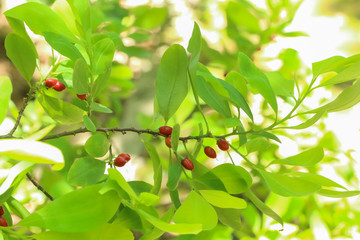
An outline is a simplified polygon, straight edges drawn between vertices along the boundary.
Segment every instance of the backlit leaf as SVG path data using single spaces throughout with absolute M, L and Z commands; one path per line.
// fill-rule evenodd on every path
M 6 116 L 8 108 L 9 108 L 9 102 L 11 98 L 12 90 L 12 85 L 11 81 L 8 77 L 2 76 L 0 76 L 0 87 L 1 91 L 0 98 L 0 124 L 2 123 Z

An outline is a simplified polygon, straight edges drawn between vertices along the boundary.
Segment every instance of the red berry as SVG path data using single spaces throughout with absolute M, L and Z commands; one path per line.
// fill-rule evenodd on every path
M 187 158 L 183 159 L 181 163 L 184 168 L 188 170 L 193 170 L 194 168 L 194 166 L 191 160 Z
M 8 227 L 8 224 L 5 218 L 1 217 L 0 218 L 0 226 L 4 227 Z
M 170 136 L 172 132 L 173 128 L 168 126 L 163 126 L 159 128 L 159 131 L 161 135 L 166 136 Z
M 215 151 L 212 147 L 208 146 L 204 148 L 204 151 L 206 155 L 210 158 L 216 158 L 217 155 Z
M 53 88 L 55 90 L 59 92 L 63 91 L 66 87 L 62 82 L 58 81 Z
M 87 98 L 87 94 L 80 94 L 82 95 L 77 94 L 77 97 L 81 100 L 85 100 Z
M 165 143 L 168 148 L 171 148 L 171 137 L 166 137 L 165 139 Z
M 57 79 L 46 79 L 45 81 L 45 85 L 49 88 L 53 88 L 55 86 L 58 81 Z
M 229 149 L 229 145 L 227 141 L 224 139 L 220 139 L 217 141 L 217 145 L 219 148 L 220 149 L 224 151 L 227 151 Z
M 122 153 L 118 155 L 118 157 L 122 157 L 125 158 L 126 161 L 129 161 L 131 158 L 129 154 L 125 153 Z
M 0 206 L 0 215 L 4 215 L 4 210 L 2 206 Z
M 127 162 L 127 160 L 123 157 L 117 157 L 114 161 L 114 165 L 118 167 L 120 167 L 124 166 Z

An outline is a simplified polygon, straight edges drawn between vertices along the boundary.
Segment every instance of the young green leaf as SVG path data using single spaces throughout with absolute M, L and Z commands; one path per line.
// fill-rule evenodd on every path
M 106 136 L 102 133 L 96 133 L 89 138 L 88 138 L 85 144 L 85 149 L 88 154 L 94 157 L 101 157 L 105 155 L 108 152 L 110 144 Z
M 27 81 L 30 86 L 30 81 L 35 70 L 36 64 L 36 56 L 29 42 L 16 33 L 11 33 L 6 36 L 5 43 L 6 53 L 7 55 L 19 71 L 23 77 L 27 80 Z
M 339 191 L 324 189 L 322 189 L 318 191 L 317 194 L 328 197 L 335 198 L 345 198 L 359 195 L 360 193 L 360 191 Z
M 248 141 L 247 140 L 246 147 L 248 153 L 259 151 L 262 151 L 268 148 L 270 145 L 269 141 L 262 137 L 257 137 Z
M 267 132 L 261 132 L 259 133 L 254 133 L 251 135 L 256 135 L 265 137 L 266 138 L 274 140 L 280 143 L 281 143 L 280 139 L 275 135 L 271 133 Z
M 178 185 L 182 171 L 182 167 L 180 163 L 178 162 L 173 164 L 172 164 L 169 169 L 169 171 L 167 185 L 166 185 L 169 190 L 172 191 L 176 189 Z
M 341 71 L 335 76 L 324 82 L 319 85 L 319 86 L 323 86 L 332 85 L 340 83 L 354 79 L 359 77 L 360 75 L 360 61 L 359 61 L 352 64 L 348 67 Z
M 27 140 L 40 140 L 47 135 L 47 134 L 51 132 L 51 130 L 57 125 L 50 125 L 36 132 L 25 138 Z
M 250 85 L 260 93 L 270 105 L 275 112 L 276 114 L 278 109 L 278 108 L 276 99 L 275 94 L 270 84 L 268 79 L 264 73 L 259 69 L 258 69 L 248 56 L 241 52 L 239 52 L 238 58 L 238 62 L 240 67 L 240 71 L 241 73 L 245 78 L 248 82 L 249 86 Z
M 19 226 L 36 226 L 59 232 L 83 232 L 95 229 L 101 225 L 107 223 L 114 215 L 120 204 L 120 200 L 115 191 L 110 191 L 106 193 L 102 194 L 99 193 L 100 185 L 92 185 L 69 193 L 49 203 L 45 206 L 31 215 L 27 217 L 18 223 Z
M 160 190 L 161 186 L 162 178 L 162 166 L 159 155 L 158 154 L 153 144 L 149 142 L 145 142 L 144 144 L 147 151 L 150 156 L 151 159 L 153 164 L 154 174 L 154 185 L 151 191 L 151 193 L 158 194 Z
M 61 35 L 51 32 L 44 32 L 43 34 L 45 38 L 45 39 L 53 49 L 54 49 L 61 54 L 67 57 L 75 62 L 78 58 L 84 59 L 83 58 L 83 57 L 79 50 L 75 47 L 73 43 L 71 43 L 68 39 Z
M 3 13 L 5 16 L 17 19 L 24 21 L 29 28 L 36 34 L 42 35 L 45 32 L 52 32 L 63 36 L 72 42 L 77 42 L 78 40 L 72 33 L 68 28 L 63 20 L 52 10 L 48 7 L 46 5 L 34 2 L 28 2 L 13 8 Z
M 78 94 L 88 94 L 89 92 L 89 87 L 88 72 L 87 65 L 83 58 L 78 58 L 75 63 L 73 73 L 73 87 L 77 95 Z
M 93 102 L 90 104 L 90 108 L 93 110 L 91 111 L 95 111 L 105 113 L 112 113 L 112 110 L 109 108 L 103 105 L 96 102 Z
M 176 211 L 173 219 L 175 223 L 180 224 L 180 223 L 189 224 L 201 224 L 203 230 L 210 230 L 216 226 L 218 220 L 216 212 L 212 206 L 202 197 L 197 193 L 195 191 L 191 191 L 180 207 Z
M 174 152 L 178 152 L 177 151 L 179 140 L 180 130 L 180 126 L 178 123 L 174 125 L 173 130 L 171 136 L 171 146 Z
M 215 206 L 221 208 L 226 208 L 241 209 L 246 208 L 247 204 L 245 203 L 247 202 L 242 199 L 237 197 L 232 196 L 226 192 L 222 191 L 214 190 L 199 190 L 200 194 L 204 197 L 206 201 Z
M 323 187 L 334 187 L 341 188 L 345 190 L 347 190 L 345 187 L 327 178 L 320 175 L 304 172 L 289 172 L 291 173 L 287 173 L 286 175 L 294 177 L 301 177 L 306 180 L 314 183 L 319 184 Z
M 168 48 L 165 52 L 161 60 L 156 79 L 156 97 L 159 107 L 159 111 L 164 118 L 167 122 L 171 117 L 177 110 L 183 101 L 186 96 L 188 92 L 187 68 L 188 62 L 186 53 L 184 48 L 181 45 L 175 44 Z
M 4 193 L 7 191 L 14 185 L 18 182 L 16 179 L 17 177 L 21 179 L 22 179 L 25 174 L 35 165 L 35 163 L 23 161 L 21 161 L 15 165 L 10 169 L 8 174 L 6 178 L 2 183 L 0 187 L 0 196 L 5 194 Z M 0 154 L 1 155 L 2 155 L 1 151 Z
M 12 85 L 11 81 L 8 77 L 2 76 L 0 76 L 0 87 L 1 91 L 0 98 L 0 124 L 2 123 L 5 118 L 6 117 L 9 106 L 10 98 L 11 100 L 12 89 Z
M 343 64 L 346 58 L 345 58 L 341 56 L 334 56 L 327 59 L 320 61 L 316 62 L 312 64 L 312 68 L 313 76 L 316 77 L 323 73 L 326 73 L 330 71 L 334 71 L 335 68 Z
M 115 50 L 115 47 L 113 41 L 109 38 L 104 38 L 93 45 L 94 56 L 93 57 L 93 72 L 95 75 L 99 74 L 103 74 L 111 65 L 113 58 Z
M 84 115 L 83 118 L 84 124 L 86 128 L 87 129 L 92 132 L 96 132 L 96 127 L 94 123 L 92 121 L 88 115 Z
M 285 197 L 294 196 L 303 196 L 311 194 L 321 189 L 321 185 L 313 182 L 308 181 L 303 177 L 290 177 L 286 175 L 267 172 L 259 169 L 260 174 L 261 174 L 270 190 L 275 193 Z
M 294 91 L 294 81 L 292 80 L 287 79 L 282 76 L 281 73 L 277 72 L 270 72 L 265 74 L 268 79 L 270 84 L 276 95 L 284 97 L 293 97 Z
M 49 115 L 52 118 L 56 121 L 60 123 L 65 125 L 70 124 L 79 123 L 83 121 L 83 116 L 85 112 L 81 109 L 74 105 L 56 98 L 43 94 L 38 97 L 38 100 L 44 109 Z
M 82 157 L 84 158 L 80 158 L 74 162 L 68 172 L 67 176 L 69 183 L 75 186 L 86 186 L 96 184 L 104 175 L 105 168 L 106 166 L 105 162 L 89 157 Z
M 322 148 L 320 147 L 316 147 L 307 150 L 298 154 L 282 159 L 278 159 L 271 162 L 271 164 L 283 164 L 299 166 L 312 166 L 321 161 L 324 156 L 324 152 Z
M 241 95 L 245 98 L 247 97 L 248 91 L 246 80 L 244 78 L 240 73 L 234 71 L 230 71 L 226 76 L 224 80 L 230 84 L 239 91 Z
M 133 199 L 135 199 L 137 200 L 138 198 L 135 192 L 119 171 L 113 168 L 110 168 L 107 170 L 109 174 L 109 178 L 116 181 L 117 184 Z
M 96 79 L 94 84 L 91 90 L 91 95 L 95 98 L 104 90 L 107 85 L 107 83 L 111 74 L 111 67 L 110 67 L 106 69 L 104 73 L 100 74 Z
M 241 231 L 242 224 L 241 223 L 241 216 L 242 218 L 241 210 L 237 209 L 227 208 L 222 208 L 214 207 L 215 210 L 221 223 L 234 229 L 234 230 Z
M 160 199 L 161 198 L 157 195 L 155 195 L 151 193 L 145 192 L 141 192 L 139 198 L 139 202 L 145 205 L 146 206 L 152 206 L 158 203 Z
M 261 31 L 259 19 L 255 16 L 249 11 L 247 6 L 242 2 L 236 2 L 230 1 L 232 2 L 229 2 L 226 8 L 226 14 L 231 21 L 238 26 L 242 26 L 240 27 L 245 28 L 250 32 L 259 32 Z

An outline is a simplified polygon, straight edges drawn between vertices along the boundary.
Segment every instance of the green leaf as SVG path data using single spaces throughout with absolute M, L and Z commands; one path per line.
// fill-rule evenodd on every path
M 38 240 L 65 240 L 63 239 L 70 240 L 97 240 L 101 239 L 112 240 L 133 240 L 134 238 L 133 233 L 128 229 L 123 226 L 119 223 L 115 223 L 109 224 L 107 223 L 95 229 L 85 232 L 78 233 L 60 232 L 52 231 L 42 232 L 31 236 Z
M 19 176 L 20 179 L 28 172 L 30 168 L 32 168 L 35 164 L 31 162 L 21 161 L 15 165 L 10 169 L 5 181 L 3 181 L 0 187 L 0 196 L 2 195 L 18 182 L 19 182 L 19 178 L 16 182 L 16 178 Z
M 294 91 L 294 81 L 286 79 L 278 72 L 268 72 L 270 73 L 266 73 L 266 77 L 267 77 L 274 92 L 277 96 L 288 97 L 293 97 Z
M 77 95 L 78 94 L 88 94 L 89 92 L 89 85 L 88 74 L 87 65 L 84 59 L 80 58 L 78 59 L 77 59 L 74 66 L 73 75 L 73 87 Z
M 151 232 L 147 232 L 138 240 L 154 240 L 159 238 L 164 232 L 164 231 L 155 227 L 154 228 Z M 168 224 L 171 220 L 174 214 L 174 207 L 172 207 L 168 210 L 167 210 L 161 218 L 161 220 L 167 222 Z
M 345 58 L 341 56 L 334 56 L 329 58 L 312 64 L 312 68 L 313 76 L 316 77 L 321 74 L 324 73 L 331 71 L 334 71 L 334 69 L 342 64 L 346 58 Z
M 25 161 L 42 164 L 54 164 L 53 169 L 56 170 L 60 170 L 64 165 L 64 159 L 61 151 L 57 148 L 49 144 L 41 142 L 31 140 L 13 139 L 8 139 L 4 140 L 0 140 L 0 155 L 5 156 L 12 159 L 20 161 Z
M 94 157 L 101 157 L 105 155 L 108 152 L 110 144 L 109 141 L 106 136 L 102 133 L 96 133 L 89 138 L 88 138 L 85 144 L 85 149 L 87 153 Z
M 164 118 L 166 122 L 170 119 L 172 115 L 176 112 L 186 96 L 188 92 L 187 67 L 188 62 L 186 53 L 184 48 L 181 45 L 175 44 L 168 48 L 162 57 L 157 74 L 156 81 L 156 97 L 159 107 L 159 112 Z
M 237 231 L 241 231 L 242 224 L 241 223 L 241 219 L 242 213 L 241 215 L 241 210 L 237 209 L 227 208 L 220 208 L 214 207 L 218 216 L 220 222 L 225 225 L 230 227 Z
M 0 76 L 0 87 L 1 91 L 0 98 L 0 124 L 2 123 L 5 118 L 7 114 L 7 111 L 9 107 L 9 103 L 11 98 L 12 90 L 12 85 L 11 81 L 8 77 L 4 76 Z
M 248 82 L 249 86 L 250 85 L 260 93 L 270 105 L 275 112 L 276 114 L 278 109 L 275 94 L 270 84 L 268 79 L 264 73 L 259 69 L 258 69 L 248 56 L 241 52 L 239 52 L 238 58 L 238 62 L 240 67 L 240 71 L 241 73 L 245 78 Z
M 104 38 L 93 45 L 94 56 L 93 57 L 93 74 L 103 74 L 111 65 L 113 58 L 115 50 L 115 47 L 113 41 L 109 38 Z
M 79 50 L 66 38 L 64 36 L 51 32 L 44 32 L 43 34 L 45 38 L 45 39 L 53 49 L 54 49 L 61 54 L 67 57 L 75 62 L 78 58 L 83 59 L 83 57 Z
M 132 188 L 129 184 L 124 178 L 121 173 L 118 170 L 111 168 L 109 170 L 108 168 L 109 177 L 110 179 L 115 180 L 120 187 L 133 199 L 138 199 L 137 195 L 136 194 Z
M 267 140 L 262 137 L 256 137 L 256 138 L 249 140 L 246 144 L 246 148 L 248 153 L 259 151 L 262 151 L 267 149 L 270 145 L 270 144 Z
M 294 31 L 290 32 L 280 32 L 279 35 L 287 37 L 309 37 L 309 35 L 307 33 L 299 31 Z
M 29 28 L 36 34 L 42 35 L 45 32 L 52 32 L 63 36 L 72 42 L 77 42 L 78 40 L 71 32 L 66 25 L 62 19 L 52 10 L 48 7 L 46 5 L 34 2 L 30 2 L 23 4 L 4 12 L 4 16 L 18 19 L 24 21 Z
M 89 157 L 82 157 L 84 158 L 80 158 L 74 162 L 69 170 L 67 177 L 69 183 L 75 186 L 86 186 L 96 184 L 104 175 L 105 168 L 106 166 L 105 162 Z
M 174 152 L 177 152 L 178 145 L 179 141 L 180 127 L 180 126 L 178 123 L 174 125 L 173 130 L 171 136 L 171 146 Z
M 303 123 L 296 126 L 285 127 L 283 128 L 296 129 L 304 129 L 309 127 L 316 123 L 325 113 L 327 111 L 324 110 L 317 112 L 315 115 Z
M 158 194 L 161 188 L 162 176 L 162 166 L 159 155 L 158 154 L 153 144 L 149 142 L 145 142 L 144 144 L 147 151 L 152 161 L 154 173 L 154 185 L 151 191 L 151 193 Z
M 249 189 L 246 193 L 245 191 L 245 196 L 249 198 L 254 205 L 263 213 L 269 216 L 278 222 L 283 226 L 284 226 L 284 224 L 282 218 L 275 212 L 269 207 L 265 204 L 250 190 Z
M 251 135 L 255 135 L 262 136 L 266 138 L 274 140 L 280 143 L 281 143 L 281 140 L 275 135 L 271 133 L 267 132 L 261 132 L 259 133 L 254 133 Z
M 218 220 L 216 212 L 212 206 L 202 197 L 197 193 L 195 191 L 191 191 L 180 207 L 176 211 L 173 219 L 175 223 L 180 224 L 178 223 L 195 224 L 201 224 L 203 230 L 210 230 L 216 226 Z
M 59 16 L 60 16 L 72 33 L 78 36 L 81 36 L 79 30 L 80 21 L 74 16 L 76 15 L 73 11 L 70 5 L 67 0 L 57 0 L 51 5 L 51 9 Z
M 178 162 L 176 163 L 171 165 L 169 169 L 169 171 L 167 185 L 166 185 L 169 190 L 172 191 L 176 189 L 178 185 L 182 171 L 182 167 L 180 163 Z
M 226 208 L 241 209 L 246 208 L 247 204 L 245 203 L 247 202 L 242 199 L 237 197 L 232 196 L 226 192 L 222 191 L 214 190 L 199 190 L 200 194 L 204 197 L 206 201 L 215 206 L 221 208 Z
M 48 134 L 55 126 L 56 125 L 50 125 L 36 132 L 25 138 L 27 140 L 40 140 Z
M 318 191 L 317 194 L 328 197 L 335 198 L 344 198 L 349 197 L 356 196 L 360 194 L 360 191 L 339 191 L 324 189 L 322 189 Z
M 242 125 L 241 121 L 237 118 L 233 117 L 234 118 L 226 118 L 224 122 L 226 127 L 236 127 Z
M 6 36 L 5 43 L 6 53 L 7 55 L 19 71 L 23 77 L 27 80 L 27 81 L 30 86 L 30 81 L 35 70 L 36 64 L 36 56 L 31 46 L 27 40 L 23 38 L 19 35 L 15 33 L 11 33 Z
M 49 115 L 53 119 L 61 124 L 67 125 L 68 124 L 72 124 L 79 123 L 83 121 L 83 116 L 85 112 L 81 109 L 72 104 L 69 103 L 61 100 L 57 98 L 52 97 L 45 94 L 43 94 L 38 97 L 39 104 L 40 103 L 44 109 Z
M 158 203 L 160 199 L 161 198 L 157 195 L 155 195 L 151 193 L 146 192 L 142 192 L 139 197 L 139 199 L 140 203 L 144 204 L 146 206 L 152 206 Z
M 341 188 L 345 190 L 347 190 L 345 187 L 327 178 L 320 175 L 304 172 L 289 172 L 291 173 L 287 173 L 287 175 L 295 177 L 301 177 L 306 180 L 314 183 L 319 184 L 323 187 L 334 187 Z
M 319 86 L 323 86 L 332 85 L 340 83 L 354 79 L 359 77 L 360 75 L 360 61 L 358 61 L 341 71 L 335 76 L 327 80 L 319 85 Z
M 191 54 L 188 66 L 188 71 L 190 79 L 191 86 L 193 91 L 196 102 L 199 104 L 198 93 L 198 91 L 195 83 L 197 70 L 198 62 L 200 55 L 202 40 L 200 29 L 197 23 L 195 22 L 194 21 L 194 25 L 191 38 L 190 38 L 187 50 Z
M 137 16 L 136 20 L 134 24 L 136 26 L 147 29 L 153 29 L 163 24 L 167 18 L 168 12 L 167 8 L 151 8 L 147 10 L 142 14 L 138 16 Z
M 171 224 L 161 220 L 140 209 L 135 210 L 149 222 L 156 227 L 166 232 L 169 232 L 181 234 L 195 234 L 199 233 L 202 229 L 202 225 L 200 224 L 180 224 L 182 223 L 176 224 Z
M 111 67 L 110 67 L 106 69 L 104 73 L 100 74 L 96 79 L 91 91 L 92 91 L 91 94 L 92 95 L 94 99 L 95 98 L 106 88 L 107 84 L 108 81 L 111 73 Z
M 110 191 L 102 195 L 99 193 L 100 185 L 92 185 L 69 193 L 49 203 L 42 208 L 18 223 L 19 226 L 36 226 L 59 232 L 82 232 L 95 229 L 99 226 L 108 222 L 114 215 L 120 204 L 120 199 L 114 191 Z
M 246 80 L 244 78 L 240 73 L 233 71 L 231 71 L 226 75 L 225 80 L 227 82 L 237 89 L 241 94 L 245 99 L 246 97 L 248 92 Z
M 93 101 L 90 105 L 90 106 L 93 112 L 94 111 L 105 113 L 112 113 L 112 110 L 105 106 L 101 104 L 94 102 Z
M 244 3 L 231 1 L 232 2 L 229 2 L 226 8 L 226 14 L 227 16 L 233 23 L 241 28 L 245 28 L 246 29 L 250 32 L 260 32 L 261 30 L 260 25 L 259 18 L 255 16 L 249 11 L 247 6 Z
M 291 156 L 283 159 L 278 159 L 271 162 L 271 164 L 283 164 L 299 166 L 304 166 L 309 167 L 307 166 L 312 166 L 321 161 L 324 156 L 324 152 L 322 148 L 320 147 L 316 147 L 307 150 L 296 155 Z
M 84 124 L 86 128 L 87 129 L 92 132 L 96 132 L 96 127 L 94 123 L 92 121 L 88 116 L 89 115 L 84 115 L 83 118 Z
M 203 77 L 197 75 L 196 80 L 196 87 L 198 90 L 199 95 L 205 103 L 218 112 L 227 118 L 231 118 L 232 116 L 231 110 L 230 110 L 228 102 L 216 92 L 214 88 L 206 81 L 205 81 Z
M 321 189 L 321 185 L 306 180 L 306 178 L 300 177 L 290 177 L 286 175 L 279 174 L 267 172 L 262 170 L 258 170 L 264 179 L 271 191 L 279 195 L 287 197 L 292 196 L 298 197 L 308 195 L 313 193 Z

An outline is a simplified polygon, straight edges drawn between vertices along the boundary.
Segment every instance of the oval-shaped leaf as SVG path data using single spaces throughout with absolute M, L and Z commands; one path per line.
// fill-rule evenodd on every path
M 6 116 L 9 105 L 9 100 L 10 102 L 12 91 L 12 85 L 11 81 L 8 77 L 2 76 L 0 76 L 0 87 L 1 91 L 0 98 L 0 124 L 2 123 Z
M 96 127 L 94 123 L 92 121 L 88 115 L 84 115 L 83 118 L 84 124 L 87 129 L 92 132 L 96 132 Z
M 78 58 L 84 59 L 83 58 L 83 57 L 79 50 L 66 38 L 64 36 L 51 32 L 44 32 L 43 34 L 45 38 L 45 39 L 53 49 L 54 49 L 61 54 L 67 57 L 75 62 Z
M 41 142 L 31 140 L 13 139 L 6 139 L 4 140 L 0 140 L 0 154 L 9 158 L 20 161 L 26 161 L 35 163 L 46 164 L 54 164 L 53 169 L 56 170 L 60 170 L 64 165 L 64 159 L 61 151 L 57 148 L 49 144 Z
M 87 140 L 85 144 L 85 149 L 87 153 L 94 157 L 101 157 L 105 155 L 108 151 L 110 145 L 108 140 L 106 136 L 104 134 L 100 133 L 96 133 Z
M 109 178 L 116 181 L 116 182 L 128 195 L 134 199 L 136 199 L 138 198 L 135 192 L 129 184 L 124 178 L 121 173 L 118 170 L 111 168 L 108 169 L 109 177 Z
M 29 42 L 16 33 L 11 33 L 6 36 L 5 43 L 6 53 L 7 55 L 19 71 L 24 78 L 26 79 L 29 84 L 36 67 L 36 56 Z
M 271 164 L 283 164 L 299 166 L 312 166 L 321 161 L 324 156 L 324 152 L 322 148 L 320 147 L 316 147 L 307 150 L 301 153 L 282 159 L 278 159 L 273 161 Z
M 85 112 L 81 109 L 74 105 L 56 98 L 43 94 L 38 97 L 38 100 L 44 109 L 49 115 L 52 118 L 56 121 L 64 125 L 78 123 L 83 121 L 83 116 Z
M 93 57 L 93 72 L 95 75 L 99 74 L 103 74 L 111 65 L 113 58 L 115 50 L 115 47 L 113 41 L 109 38 L 104 38 L 93 45 L 94 56 Z
M 173 219 L 175 223 L 196 224 L 201 224 L 203 230 L 210 230 L 216 226 L 218 220 L 216 212 L 212 206 L 202 197 L 193 190 L 187 197 L 182 204 L 177 210 L 174 215 Z
M 74 66 L 73 75 L 73 87 L 75 90 L 77 94 L 88 94 L 89 92 L 89 85 L 88 74 L 87 65 L 84 59 L 80 58 L 78 59 L 77 59 Z
M 101 104 L 94 102 L 92 102 L 90 106 L 92 111 L 95 111 L 105 113 L 112 113 L 112 110 L 105 106 Z
M 177 110 L 183 101 L 186 96 L 188 92 L 187 68 L 188 62 L 186 53 L 184 48 L 181 45 L 175 44 L 168 48 L 162 57 L 157 74 L 156 81 L 156 97 L 159 108 L 160 113 L 164 118 L 167 122 L 171 117 Z
M 108 222 L 114 215 L 120 204 L 120 199 L 115 191 L 110 191 L 104 194 L 99 194 L 100 185 L 93 185 L 76 190 L 65 195 L 49 203 L 45 206 L 31 215 L 22 220 L 18 225 L 23 226 L 36 226 L 60 232 L 82 232 L 94 229 Z
M 240 198 L 232 196 L 226 192 L 222 191 L 214 190 L 199 190 L 200 194 L 204 197 L 206 201 L 215 206 L 221 208 L 226 208 L 241 209 L 246 208 L 247 204 L 246 201 Z
M 177 151 L 179 140 L 180 130 L 180 126 L 178 123 L 174 125 L 173 130 L 171 136 L 171 148 L 172 148 L 174 152 L 178 152 Z
M 180 163 L 178 162 L 173 164 L 172 164 L 169 169 L 169 171 L 167 185 L 166 185 L 169 190 L 172 191 L 176 189 L 178 185 L 182 171 L 182 167 Z
M 255 66 L 255 65 L 247 55 L 241 52 L 239 52 L 238 59 L 241 74 L 245 77 L 248 82 L 248 84 L 259 92 L 265 99 L 270 105 L 273 110 L 274 110 L 276 114 L 278 108 L 276 99 L 275 94 L 265 74 L 259 69 Z
M 77 186 L 86 186 L 90 185 L 95 184 L 103 177 L 105 170 L 106 165 L 105 162 L 89 157 L 85 157 L 77 160 L 73 163 L 68 173 L 67 177 L 70 184 Z

